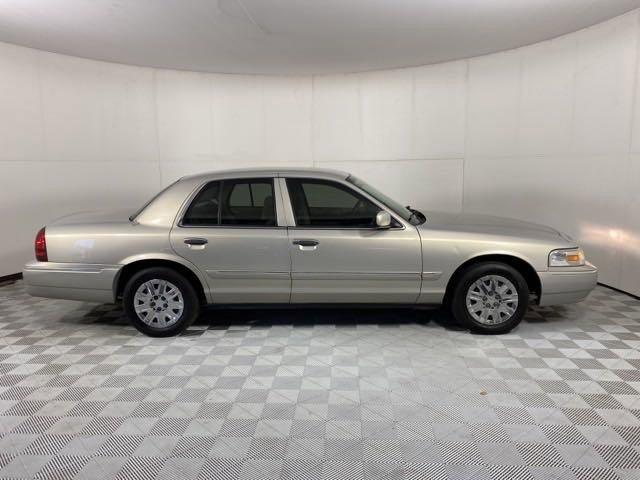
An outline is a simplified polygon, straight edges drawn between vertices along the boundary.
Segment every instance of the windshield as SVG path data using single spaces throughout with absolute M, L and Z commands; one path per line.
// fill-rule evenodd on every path
M 349 175 L 346 180 L 358 187 L 386 206 L 395 213 L 402 217 L 405 220 L 415 225 L 423 223 L 422 215 L 421 213 L 418 217 L 413 210 L 403 206 L 399 203 L 362 180 L 352 175 Z

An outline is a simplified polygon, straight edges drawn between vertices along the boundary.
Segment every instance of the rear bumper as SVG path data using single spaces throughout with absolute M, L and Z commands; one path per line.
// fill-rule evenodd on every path
M 584 267 L 562 268 L 557 268 L 544 272 L 538 272 L 541 282 L 541 293 L 539 303 L 541 306 L 572 303 L 578 302 L 587 297 L 590 292 L 594 289 L 597 283 L 597 268 L 588 262 Z
M 120 265 L 105 265 L 66 263 L 42 262 L 32 262 L 24 266 L 23 272 L 24 284 L 28 293 L 34 296 L 104 303 L 114 302 L 114 294 L 113 287 L 115 277 L 121 267 Z

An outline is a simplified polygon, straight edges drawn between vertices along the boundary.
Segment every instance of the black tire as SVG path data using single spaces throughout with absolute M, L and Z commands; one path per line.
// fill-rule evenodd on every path
M 480 333 L 499 334 L 509 332 L 520 323 L 527 310 L 529 301 L 529 291 L 527 283 L 523 276 L 515 269 L 509 265 L 497 262 L 483 262 L 471 266 L 462 273 L 454 287 L 450 307 L 454 318 L 461 324 L 473 331 Z M 495 275 L 508 279 L 516 289 L 518 303 L 514 313 L 507 319 L 494 324 L 480 323 L 469 311 L 467 307 L 467 293 L 475 282 L 486 275 Z
M 132 276 L 127 283 L 123 292 L 123 308 L 132 325 L 141 332 L 147 335 L 155 337 L 166 337 L 176 335 L 185 330 L 198 317 L 200 305 L 197 293 L 193 286 L 184 276 L 172 269 L 163 267 L 152 267 L 140 271 Z M 183 308 L 177 319 L 167 326 L 153 326 L 150 319 L 148 324 L 140 318 L 136 312 L 135 306 L 136 302 L 135 296 L 137 291 L 144 283 L 154 279 L 167 281 L 177 288 L 182 298 Z M 179 310 L 173 310 L 170 314 L 175 314 Z

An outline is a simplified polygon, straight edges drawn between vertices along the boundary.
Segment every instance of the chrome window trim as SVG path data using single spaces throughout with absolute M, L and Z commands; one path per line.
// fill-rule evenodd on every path
M 186 199 L 180 209 L 174 226 L 187 229 L 196 228 L 215 229 L 219 228 L 230 229 L 282 229 L 286 228 L 284 216 L 281 205 L 277 197 L 280 197 L 277 177 L 269 176 L 261 176 L 259 177 L 229 177 L 213 179 L 208 179 L 197 186 Z M 244 181 L 259 180 L 265 180 L 270 179 L 272 184 L 276 218 L 276 225 L 187 225 L 183 224 L 183 220 L 190 205 L 200 192 L 210 184 L 216 182 L 233 181 L 240 180 Z
M 329 231 L 336 230 L 344 230 L 353 231 L 357 230 L 370 231 L 402 231 L 407 228 L 403 225 L 399 227 L 380 228 L 372 227 L 330 227 L 308 226 L 290 226 L 288 230 L 325 230 Z
M 278 177 L 278 184 L 280 192 L 280 196 L 284 207 L 284 215 L 285 223 L 288 228 L 295 226 L 295 218 L 293 212 L 291 201 L 286 183 L 286 177 Z
M 278 229 L 276 230 L 286 229 L 287 227 L 278 225 L 272 226 L 259 226 L 237 225 L 185 225 L 178 223 L 176 227 L 188 229 L 195 228 L 193 229 L 201 228 L 212 229 L 216 228 L 233 229 Z
M 322 178 L 318 178 L 307 176 L 286 176 L 280 178 L 280 187 L 283 195 L 283 203 L 286 199 L 287 210 L 286 208 L 286 219 L 288 224 L 288 228 L 294 230 L 345 230 L 352 231 L 356 230 L 373 231 L 399 231 L 407 229 L 407 223 L 394 211 L 351 183 L 344 180 Z M 295 218 L 286 180 L 289 178 L 300 180 L 313 180 L 331 183 L 337 183 L 350 190 L 354 191 L 368 200 L 382 210 L 389 212 L 394 220 L 402 226 L 398 227 L 383 228 L 371 227 L 330 227 L 308 226 L 301 226 L 296 224 Z M 415 226 L 411 225 L 410 226 L 415 228 Z

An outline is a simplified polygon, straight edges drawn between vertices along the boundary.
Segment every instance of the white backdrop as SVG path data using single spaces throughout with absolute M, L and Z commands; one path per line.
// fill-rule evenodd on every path
M 356 173 L 403 202 L 420 208 L 491 213 L 546 223 L 578 237 L 601 270 L 601 281 L 640 295 L 640 120 L 638 116 L 639 10 L 598 25 L 557 39 L 511 51 L 438 65 L 367 73 L 324 76 L 279 77 L 190 73 L 110 64 L 0 44 L 0 275 L 16 273 L 31 256 L 34 233 L 51 218 L 74 211 L 125 206 L 136 207 L 162 186 L 187 173 L 255 165 L 298 165 L 337 168 Z

